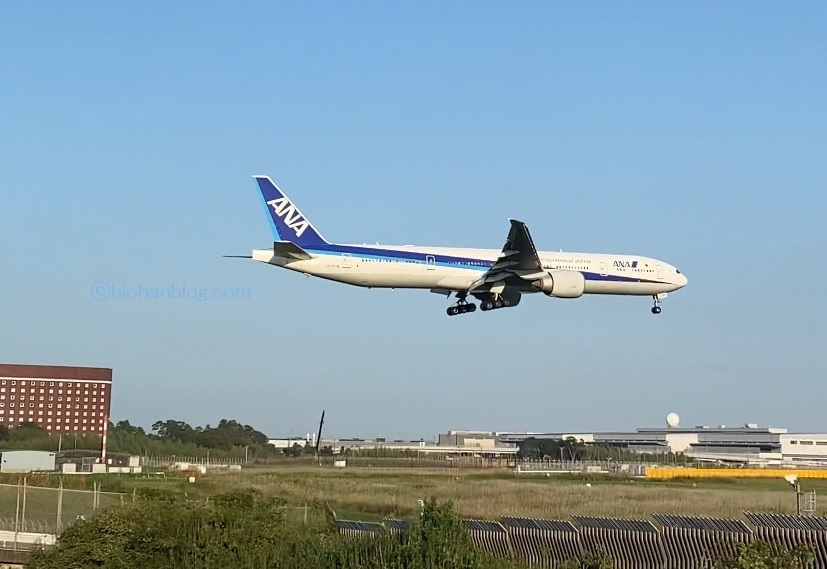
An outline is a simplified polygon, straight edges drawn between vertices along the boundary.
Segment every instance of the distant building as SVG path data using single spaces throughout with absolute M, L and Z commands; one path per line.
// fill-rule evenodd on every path
M 0 423 L 11 429 L 25 422 L 36 423 L 50 433 L 96 434 L 101 432 L 105 421 L 110 414 L 112 379 L 112 369 L 86 367 L 0 364 Z
M 515 448 L 516 444 L 512 442 L 505 443 L 500 438 L 499 434 L 495 432 L 487 431 L 452 430 L 445 434 L 440 434 L 438 438 L 438 444 L 441 446 L 451 446 L 467 448 L 492 449 L 499 447 L 510 448 Z
M 282 449 L 291 448 L 295 445 L 300 445 L 298 446 L 303 447 L 309 444 L 309 441 L 302 438 L 268 438 L 268 444 L 272 445 L 276 448 Z
M 664 427 L 640 428 L 633 432 L 591 432 L 525 433 L 498 433 L 498 439 L 504 442 L 517 443 L 529 438 L 565 439 L 571 437 L 586 444 L 597 444 L 638 453 L 663 454 L 670 453 L 681 453 L 688 458 L 701 461 L 724 463 L 740 463 L 760 465 L 827 465 L 827 433 L 790 433 L 786 428 L 764 427 L 751 423 L 736 427 L 699 425 L 692 427 L 679 427 L 677 415 L 671 412 Z
M 56 453 L 47 451 L 27 450 L 5 450 L 0 452 L 0 472 L 5 473 L 24 473 L 40 471 L 56 471 Z

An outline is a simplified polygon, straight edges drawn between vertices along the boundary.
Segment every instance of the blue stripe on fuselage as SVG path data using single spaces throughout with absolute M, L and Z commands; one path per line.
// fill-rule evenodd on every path
M 444 255 L 415 251 L 400 251 L 396 250 L 345 245 L 329 244 L 306 249 L 310 253 L 316 255 L 338 256 L 345 253 L 362 258 L 375 259 L 384 259 L 396 261 L 402 260 L 424 265 L 427 263 L 426 257 L 434 257 L 436 266 L 449 267 L 486 272 L 495 262 L 485 259 Z M 580 271 L 586 280 L 597 281 L 667 284 L 662 281 L 656 281 L 642 278 L 603 274 L 586 271 Z

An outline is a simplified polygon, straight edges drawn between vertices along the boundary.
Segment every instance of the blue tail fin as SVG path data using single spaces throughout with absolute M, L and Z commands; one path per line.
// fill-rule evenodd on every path
M 317 231 L 309 221 L 268 176 L 254 176 L 260 190 L 263 204 L 268 214 L 272 231 L 276 240 L 289 241 L 303 247 L 311 247 L 328 243 Z

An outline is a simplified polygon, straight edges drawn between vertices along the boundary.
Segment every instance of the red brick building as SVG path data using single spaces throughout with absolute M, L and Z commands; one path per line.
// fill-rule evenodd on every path
M 24 422 L 34 422 L 52 433 L 100 434 L 104 423 L 110 412 L 112 377 L 112 369 L 83 367 L 0 364 L 0 424 L 13 428 Z

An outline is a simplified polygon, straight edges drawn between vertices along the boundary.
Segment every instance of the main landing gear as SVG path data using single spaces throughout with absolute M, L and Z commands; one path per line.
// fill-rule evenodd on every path
M 467 312 L 473 312 L 477 309 L 477 305 L 466 302 L 464 298 L 463 298 L 453 306 L 449 306 L 447 312 L 449 316 L 455 316 L 458 314 L 464 314 Z
M 486 311 L 497 309 L 510 306 L 511 305 L 511 301 L 498 295 L 496 297 L 487 299 L 481 303 L 481 310 Z
M 457 304 L 448 308 L 446 312 L 450 316 L 459 314 L 463 314 L 473 312 L 476 310 L 476 305 L 468 302 L 463 298 L 458 301 Z
M 480 308 L 483 312 L 511 306 L 512 302 L 510 298 L 505 298 L 499 295 L 495 295 L 481 301 Z M 449 307 L 446 312 L 451 316 L 472 312 L 476 311 L 476 305 L 466 301 L 465 295 L 461 295 L 456 305 Z

